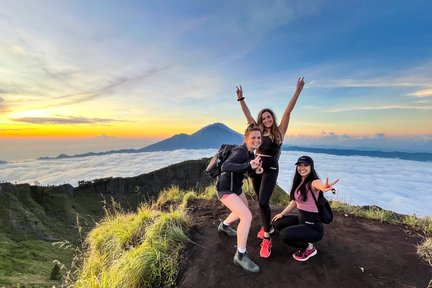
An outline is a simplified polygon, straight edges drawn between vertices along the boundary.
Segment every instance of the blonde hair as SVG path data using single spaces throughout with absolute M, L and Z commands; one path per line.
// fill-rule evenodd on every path
M 249 124 L 246 129 L 244 133 L 244 136 L 248 136 L 251 132 L 255 131 L 259 131 L 262 135 L 263 132 L 260 126 L 256 124 Z

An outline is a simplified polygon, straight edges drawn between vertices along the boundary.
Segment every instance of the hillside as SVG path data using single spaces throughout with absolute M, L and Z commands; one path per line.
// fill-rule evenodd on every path
M 48 287 L 57 286 L 61 283 L 56 280 L 49 280 L 52 271 L 55 267 L 54 260 L 58 260 L 66 266 L 66 270 L 70 268 L 73 250 L 62 248 L 52 242 L 65 241 L 72 243 L 72 247 L 79 245 L 82 239 L 96 224 L 110 207 L 113 199 L 125 211 L 135 211 L 140 204 L 157 198 L 161 190 L 165 189 L 173 185 L 186 189 L 194 189 L 198 191 L 211 183 L 212 179 L 203 173 L 207 160 L 197 160 L 179 163 L 150 173 L 128 178 L 108 178 L 85 182 L 81 182 L 79 186 L 75 188 L 68 184 L 57 186 L 37 186 L 26 184 L 14 185 L 10 183 L 0 183 L 0 287 L 15 287 L 19 284 L 23 287 Z
M 160 191 L 175 184 L 182 189 L 199 189 L 208 185 L 213 180 L 203 172 L 208 160 L 197 160 L 195 161 L 187 161 L 164 168 L 150 173 L 128 178 L 106 178 L 85 182 L 80 182 L 78 187 L 73 187 L 68 184 L 57 186 L 37 186 L 26 184 L 14 185 L 10 183 L 0 183 L 0 221 L 1 233 L 8 234 L 17 239 L 30 238 L 49 241 L 61 239 L 66 239 L 70 241 L 76 240 L 78 235 L 75 226 L 78 214 L 84 227 L 92 227 L 97 220 L 104 214 L 104 202 L 109 204 L 112 199 L 118 203 L 126 210 L 135 210 L 141 202 L 146 202 L 156 199 Z

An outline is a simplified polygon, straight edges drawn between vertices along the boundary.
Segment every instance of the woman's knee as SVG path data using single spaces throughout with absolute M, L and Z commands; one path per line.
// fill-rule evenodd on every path
M 243 221 L 251 223 L 252 221 L 252 212 L 251 214 L 250 210 L 246 210 L 248 211 L 242 211 L 244 212 L 239 215 L 241 221 Z
M 321 241 L 323 239 L 324 235 L 324 231 L 320 232 L 322 231 L 318 232 L 317 234 L 311 242 L 315 243 Z

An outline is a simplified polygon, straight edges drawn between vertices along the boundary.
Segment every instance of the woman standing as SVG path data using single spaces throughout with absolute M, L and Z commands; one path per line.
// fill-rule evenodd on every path
M 317 200 L 320 191 L 326 192 L 334 189 L 333 186 L 339 181 L 337 180 L 329 184 L 327 178 L 325 185 L 321 182 L 314 167 L 314 163 L 312 158 L 308 156 L 301 156 L 295 164 L 296 169 L 290 194 L 291 201 L 288 205 L 282 212 L 275 215 L 273 219 L 275 228 L 279 231 L 281 237 L 286 244 L 301 249 L 293 254 L 293 258 L 298 261 L 305 261 L 317 254 L 317 250 L 312 243 L 316 243 L 322 239 L 324 234 L 324 230 L 313 195 Z M 298 212 L 297 215 L 286 215 L 297 207 Z
M 275 187 L 279 171 L 279 167 L 278 162 L 284 137 L 287 131 L 291 113 L 304 86 L 304 77 L 298 79 L 295 92 L 288 104 L 285 110 L 279 125 L 277 124 L 275 115 L 272 110 L 266 108 L 260 111 L 256 122 L 252 117 L 249 109 L 245 102 L 245 98 L 241 86 L 237 87 L 236 94 L 242 110 L 249 124 L 258 124 L 263 132 L 262 143 L 256 153 L 261 157 L 264 173 L 256 175 L 253 179 L 253 186 L 258 198 L 262 222 L 263 226 L 258 233 L 257 237 L 263 240 L 260 251 L 260 256 L 267 259 L 271 253 L 271 249 L 272 245 L 270 235 L 273 231 L 273 227 L 271 227 L 271 212 L 269 204 L 270 198 Z
M 250 125 L 246 130 L 244 136 L 244 144 L 238 146 L 233 149 L 225 162 L 221 166 L 221 173 L 218 177 L 216 184 L 216 189 L 220 200 L 231 212 L 227 218 L 218 225 L 218 231 L 233 237 L 237 236 L 237 250 L 233 260 L 234 264 L 249 272 L 258 273 L 260 269 L 248 256 L 246 250 L 247 241 L 252 219 L 252 215 L 248 207 L 248 203 L 245 195 L 242 190 L 242 186 L 245 173 L 250 172 L 256 169 L 261 169 L 260 156 L 254 159 L 254 155 L 253 151 L 258 148 L 261 143 L 261 131 L 259 127 L 255 125 Z M 230 227 L 230 224 L 240 220 L 237 231 Z

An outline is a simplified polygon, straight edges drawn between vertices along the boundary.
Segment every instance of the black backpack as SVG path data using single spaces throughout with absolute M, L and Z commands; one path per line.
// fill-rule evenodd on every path
M 321 220 L 321 222 L 325 224 L 329 224 L 332 222 L 333 218 L 333 213 L 330 205 L 328 201 L 324 196 L 322 191 L 319 191 L 318 199 L 317 200 L 313 192 L 311 192 L 312 195 L 315 201 L 316 205 L 318 209 Z
M 216 153 L 211 159 L 205 171 L 208 174 L 212 177 L 215 178 L 221 174 L 221 168 L 222 164 L 226 161 L 229 156 L 234 148 L 238 146 L 239 145 L 229 144 L 222 144 Z

